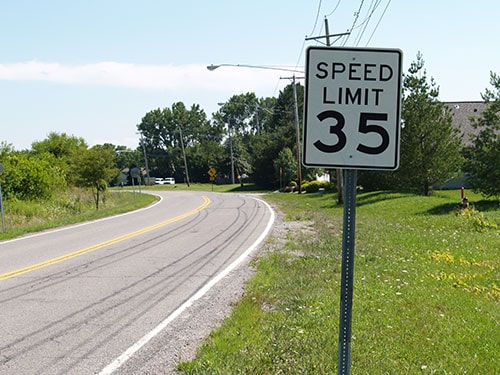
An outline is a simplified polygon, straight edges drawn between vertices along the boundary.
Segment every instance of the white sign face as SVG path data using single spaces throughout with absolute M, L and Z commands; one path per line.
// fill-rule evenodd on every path
M 305 103 L 303 143 L 303 164 L 307 167 L 318 167 L 356 169 L 393 170 L 398 169 L 399 161 L 402 51 L 395 49 L 374 49 L 319 47 L 311 47 L 307 51 L 306 64 Z

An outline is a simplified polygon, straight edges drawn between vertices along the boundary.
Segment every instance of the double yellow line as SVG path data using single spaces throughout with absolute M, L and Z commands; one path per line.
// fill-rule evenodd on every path
M 1 274 L 0 275 L 0 281 L 12 278 L 40 269 L 89 253 L 107 246 L 112 245 L 143 234 L 173 223 L 195 214 L 206 208 L 211 202 L 209 198 L 205 196 L 202 196 L 203 200 L 203 204 L 192 210 L 183 214 L 159 223 L 124 235 L 98 244 L 82 249 L 32 265 L 22 268 Z

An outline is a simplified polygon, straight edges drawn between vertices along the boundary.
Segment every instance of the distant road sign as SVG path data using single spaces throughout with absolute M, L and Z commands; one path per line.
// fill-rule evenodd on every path
M 135 167 L 130 170 L 131 177 L 132 176 L 134 178 L 139 178 L 140 176 L 140 172 L 139 168 Z
M 322 47 L 311 47 L 307 49 L 306 66 L 304 131 L 303 144 L 303 164 L 307 167 L 321 167 L 355 169 L 393 170 L 398 168 L 399 162 L 401 85 L 401 74 L 402 52 L 397 49 L 373 49 Z

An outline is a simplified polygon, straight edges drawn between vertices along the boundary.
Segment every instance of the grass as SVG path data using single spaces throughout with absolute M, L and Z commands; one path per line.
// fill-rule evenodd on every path
M 71 189 L 63 194 L 57 194 L 51 201 L 30 201 L 12 200 L 4 201 L 6 232 L 0 232 L 0 241 L 29 233 L 109 216 L 133 210 L 150 204 L 157 199 L 154 195 L 136 193 L 134 198 L 132 191 L 118 190 L 107 193 L 105 201 L 100 204 L 99 210 L 95 210 L 95 204 L 91 192 L 79 189 Z
M 467 194 L 477 210 L 457 211 L 460 191 L 437 191 L 431 198 L 398 193 L 380 192 L 359 194 L 357 204 L 355 273 L 351 372 L 357 374 L 498 374 L 500 345 L 500 302 L 498 249 L 500 244 L 500 202 Z M 207 338 L 194 361 L 181 363 L 178 369 L 182 374 L 332 374 L 337 372 L 338 324 L 342 234 L 342 211 L 330 194 L 270 194 L 266 199 L 280 208 L 288 222 L 301 222 L 301 229 L 289 230 L 284 245 L 273 237 L 267 244 L 270 250 L 254 262 L 258 273 L 248 284 L 246 293 L 222 326 Z
M 377 192 L 359 194 L 357 203 L 355 275 L 351 371 L 357 374 L 498 374 L 500 345 L 500 302 L 498 250 L 500 243 L 500 202 L 472 194 L 467 194 L 475 209 L 457 211 L 460 191 L 436 191 L 432 198 L 399 193 Z M 267 194 L 266 199 L 284 212 L 287 228 L 285 239 L 274 237 L 267 242 L 268 251 L 255 261 L 256 276 L 249 282 L 246 293 L 222 327 L 207 338 L 194 361 L 181 363 L 178 372 L 187 374 L 336 374 L 342 234 L 342 211 L 331 194 Z M 156 198 L 147 194 L 133 194 L 128 188 L 111 192 L 99 211 L 94 210 L 92 196 L 81 191 L 71 191 L 48 202 L 5 201 L 7 232 L 0 235 L 2 240 L 26 233 L 97 218 L 131 210 L 151 203 Z M 186 190 L 232 192 L 256 191 L 254 186 L 196 184 L 154 187 L 147 190 Z

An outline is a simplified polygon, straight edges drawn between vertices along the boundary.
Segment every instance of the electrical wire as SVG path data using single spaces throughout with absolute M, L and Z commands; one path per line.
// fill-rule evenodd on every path
M 345 46 L 356 24 L 362 9 L 364 2 L 364 0 L 361 0 L 360 6 L 358 10 L 355 14 L 355 18 L 352 25 L 350 29 L 348 29 L 349 33 L 346 38 L 342 46 Z
M 321 9 L 322 5 L 322 0 L 319 0 L 317 12 L 316 17 L 313 28 L 310 34 L 308 35 L 313 35 L 314 31 L 315 32 L 318 22 Z M 297 60 L 296 67 L 297 68 L 300 64 L 305 48 L 306 41 L 304 37 L 304 40 L 302 46 L 301 45 L 299 56 Z
M 379 20 L 376 25 L 365 46 L 369 46 L 368 45 L 370 42 L 381 21 L 385 14 L 391 2 L 391 0 L 388 0 L 387 4 L 382 14 L 379 19 Z
M 325 15 L 325 17 L 329 17 L 330 16 L 336 11 L 342 0 L 338 0 L 338 1 L 335 7 L 334 8 L 329 14 Z
M 359 27 L 364 26 L 359 31 L 357 36 L 356 37 L 355 42 L 355 46 L 358 46 L 365 32 L 367 27 L 370 22 L 372 16 L 380 4 L 382 0 L 372 0 L 372 2 L 368 10 L 368 15 L 365 19 L 359 26 Z
M 369 7 L 367 12 L 368 14 L 366 18 L 357 26 L 351 30 L 351 35 L 353 35 L 354 30 L 357 29 L 357 34 L 354 40 L 353 45 L 356 46 L 356 44 L 369 22 L 371 15 L 372 6 L 376 0 L 372 0 Z
M 313 35 L 313 34 L 316 29 L 316 28 L 318 21 L 321 8 L 322 4 L 322 0 L 319 0 L 318 8 L 317 12 L 316 17 L 313 28 L 310 34 L 308 35 Z
M 295 68 L 295 70 L 296 68 L 297 70 L 300 65 L 300 61 L 301 63 L 302 56 L 304 52 L 306 42 L 305 38 L 302 45 L 302 46 L 300 50 L 299 56 L 297 60 L 297 62 Z

